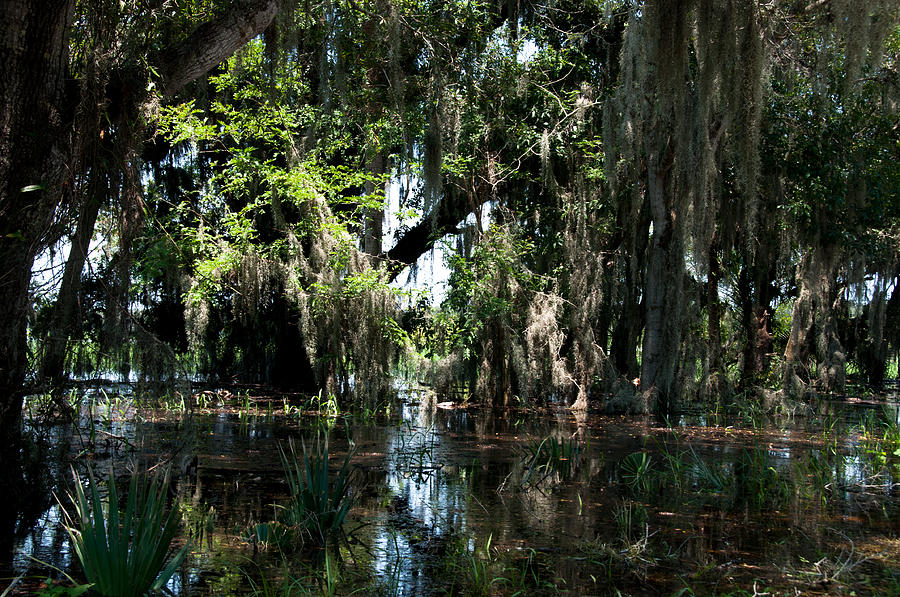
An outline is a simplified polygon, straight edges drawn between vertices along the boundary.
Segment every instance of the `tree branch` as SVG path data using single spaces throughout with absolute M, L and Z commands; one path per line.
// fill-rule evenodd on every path
M 201 25 L 185 40 L 164 52 L 161 67 L 162 79 L 160 89 L 163 97 L 171 97 L 186 85 L 203 75 L 229 57 L 250 40 L 264 31 L 272 21 L 280 8 L 281 0 L 245 0 L 236 3 L 225 13 L 217 19 Z
M 437 241 L 447 234 L 458 232 L 458 224 L 477 208 L 463 193 L 448 189 L 430 214 L 426 214 L 420 222 L 408 230 L 384 256 L 388 261 L 389 280 L 393 281 L 406 267 L 415 263 L 420 256 L 431 249 Z M 483 204 L 491 198 L 486 195 L 481 202 Z

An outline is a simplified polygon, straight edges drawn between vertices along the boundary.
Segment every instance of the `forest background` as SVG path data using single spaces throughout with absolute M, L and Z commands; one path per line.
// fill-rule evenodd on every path
M 0 182 L 0 445 L 17 445 L 25 393 L 115 371 L 135 381 L 175 383 L 180 380 L 257 383 L 292 391 L 332 393 L 346 403 L 375 404 L 389 393 L 401 368 L 437 388 L 496 406 L 563 402 L 573 408 L 668 413 L 695 403 L 759 400 L 768 408 L 825 393 L 844 394 L 849 379 L 877 387 L 895 372 L 900 339 L 900 178 L 898 2 L 892 0 L 652 1 L 243 0 L 235 3 L 206 0 L 3 0 L 0 4 Z M 451 273 L 442 302 L 397 281 L 437 246 Z

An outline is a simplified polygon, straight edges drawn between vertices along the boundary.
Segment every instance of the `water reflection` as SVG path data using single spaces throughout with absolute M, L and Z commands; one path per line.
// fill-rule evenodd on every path
M 385 484 L 392 498 L 373 535 L 374 569 L 398 594 L 427 594 L 429 587 L 427 569 L 436 565 L 431 556 L 436 550 L 434 546 L 446 542 L 453 536 L 468 534 L 467 516 L 472 494 L 466 482 L 465 455 L 443 440 L 446 433 L 460 434 L 469 432 L 470 419 L 465 411 L 443 411 L 425 407 L 416 402 L 402 405 L 401 424 L 388 433 L 388 437 Z
M 898 533 L 898 457 L 865 428 L 897 421 L 897 409 L 850 411 L 842 404 L 821 419 L 797 418 L 773 426 L 695 414 L 672 420 L 589 415 L 578 419 L 562 410 L 537 413 L 435 408 L 423 402 L 404 402 L 390 421 L 328 420 L 330 452 L 338 460 L 355 446 L 355 464 L 368 484 L 355 511 L 358 543 L 345 552 L 346 575 L 365 593 L 424 595 L 441 592 L 454 582 L 474 583 L 460 563 L 505 577 L 510 594 L 514 583 L 525 593 L 551 591 L 551 587 L 589 594 L 635 589 L 677 593 L 688 579 L 693 591 L 750 586 L 755 578 L 792 587 L 811 574 L 808 562 L 837 561 L 847 546 L 893 539 Z M 311 443 L 320 427 L 316 420 L 258 409 L 199 413 L 145 412 L 127 402 L 96 402 L 81 413 L 81 434 L 66 435 L 60 425 L 53 440 L 73 447 L 51 465 L 57 479 L 64 477 L 68 461 L 84 462 L 89 451 L 96 471 L 105 471 L 112 461 L 118 474 L 164 461 L 177 473 L 185 456 L 198 458 L 197 479 L 175 479 L 192 555 L 168 588 L 176 594 L 231 594 L 251 591 L 250 576 L 266 573 L 274 584 L 285 580 L 281 553 L 247 541 L 247 528 L 273 519 L 287 495 L 276 446 L 291 437 Z M 19 545 L 13 562 L 15 574 L 48 574 L 30 555 L 67 572 L 74 566 L 58 506 L 51 506 Z M 895 549 L 868 560 L 881 584 L 889 581 L 900 563 Z M 551 466 L 553 456 L 533 457 L 551 438 L 558 462 Z

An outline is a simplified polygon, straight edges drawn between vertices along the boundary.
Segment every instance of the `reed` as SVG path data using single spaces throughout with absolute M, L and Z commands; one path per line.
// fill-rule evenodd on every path
M 581 443 L 576 439 L 550 435 L 540 440 L 534 440 L 524 448 L 525 470 L 521 485 L 531 484 L 536 485 L 548 477 L 556 474 L 562 480 L 568 479 L 577 470 L 579 463 L 585 451 Z

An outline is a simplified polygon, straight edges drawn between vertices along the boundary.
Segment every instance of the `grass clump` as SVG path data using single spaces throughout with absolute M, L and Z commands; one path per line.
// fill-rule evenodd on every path
M 302 457 L 298 456 L 293 442 L 289 442 L 287 450 L 280 446 L 280 454 L 290 493 L 290 498 L 282 513 L 282 522 L 288 526 L 306 530 L 318 544 L 323 545 L 330 539 L 340 536 L 345 518 L 355 503 L 356 496 L 353 490 L 355 475 L 350 463 L 352 452 L 348 452 L 336 476 L 331 480 L 329 473 L 329 463 L 328 442 L 317 439 L 315 450 L 309 451 L 303 443 Z
M 317 439 L 315 448 L 310 450 L 302 443 L 302 453 L 298 454 L 293 441 L 289 442 L 287 448 L 279 446 L 280 456 L 289 491 L 289 498 L 286 504 L 278 506 L 278 514 L 275 520 L 254 525 L 247 531 L 251 542 L 274 545 L 281 549 L 301 548 L 305 545 L 324 546 L 343 535 L 343 525 L 349 512 L 356 503 L 355 481 L 356 475 L 350 464 L 352 452 L 348 452 L 336 475 L 332 476 L 329 471 L 329 454 L 327 441 Z
M 630 454 L 621 461 L 619 465 L 621 480 L 633 491 L 639 493 L 648 493 L 653 487 L 653 478 L 652 457 L 646 452 L 641 451 Z
M 550 435 L 540 440 L 534 440 L 524 448 L 525 471 L 520 485 L 524 486 L 529 484 L 536 485 L 550 477 L 560 480 L 565 480 L 571 477 L 576 471 L 585 452 L 584 446 L 576 439 Z
M 509 570 L 498 551 L 491 546 L 492 535 L 489 535 L 482 547 L 478 547 L 474 542 L 470 546 L 468 539 L 460 543 L 457 550 L 451 550 L 447 555 L 447 570 L 451 579 L 450 594 L 462 594 L 476 596 L 484 596 L 496 594 L 510 585 Z
M 86 578 L 95 592 L 110 597 L 142 595 L 152 591 L 159 591 L 173 575 L 187 553 L 188 544 L 170 557 L 170 545 L 178 530 L 179 518 L 177 509 L 173 508 L 166 514 L 167 480 L 156 477 L 131 476 L 125 510 L 120 513 L 115 481 L 111 473 L 107 500 L 101 498 L 99 484 L 89 468 L 86 488 L 72 469 L 75 480 L 75 494 L 69 494 L 72 509 L 63 508 L 68 533 Z

